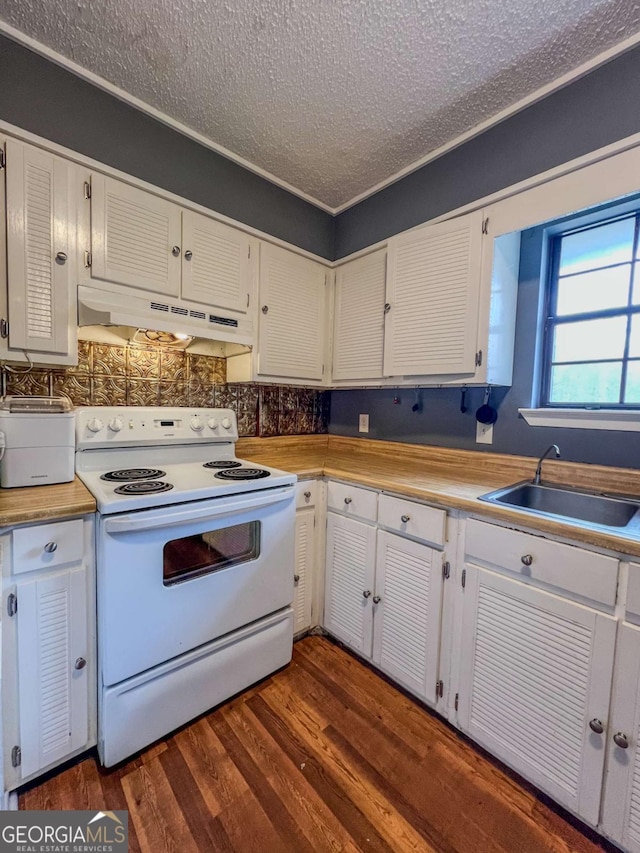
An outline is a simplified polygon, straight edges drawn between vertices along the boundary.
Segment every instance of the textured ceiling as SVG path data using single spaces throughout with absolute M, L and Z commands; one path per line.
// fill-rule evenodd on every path
M 332 208 L 344 203 L 640 29 L 640 4 L 632 0 L 311 0 L 0 0 L 0 18 L 24 33 Z

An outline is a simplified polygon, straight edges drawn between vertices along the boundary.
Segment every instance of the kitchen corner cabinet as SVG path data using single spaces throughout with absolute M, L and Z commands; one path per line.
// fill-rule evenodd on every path
M 182 208 L 176 204 L 146 191 L 100 174 L 87 175 L 87 187 L 90 179 L 90 274 L 92 278 L 185 301 L 212 311 L 219 309 L 239 316 L 247 315 L 252 272 L 250 260 L 252 238 L 244 232 L 208 217 Z M 177 316 L 189 316 L 192 309 L 171 306 Z
M 318 485 L 317 481 L 300 481 L 296 487 L 295 548 L 293 611 L 294 609 L 294 636 L 312 628 L 312 614 L 313 594 L 315 582 L 316 542 L 316 513 Z
M 0 341 L 0 357 L 23 362 L 25 350 L 36 363 L 65 365 L 77 363 L 77 347 L 75 335 L 75 255 L 76 251 L 75 214 L 70 175 L 71 166 L 61 159 L 33 146 L 10 139 L 5 141 L 6 159 L 6 182 L 4 186 L 6 218 L 7 279 L 0 296 L 1 317 L 8 323 L 8 335 L 3 332 Z
M 93 561 L 93 519 L 88 517 L 14 529 L 2 535 L 4 602 L 2 628 L 3 714 L 4 772 L 6 789 L 11 790 L 89 747 L 95 742 L 95 643 Z
M 255 351 L 235 356 L 227 360 L 227 377 L 229 382 L 258 381 L 272 381 L 280 383 L 301 383 L 307 385 L 322 385 L 325 377 L 328 304 L 327 285 L 329 270 L 324 265 L 282 248 L 263 242 L 260 244 L 258 312 L 258 339 Z

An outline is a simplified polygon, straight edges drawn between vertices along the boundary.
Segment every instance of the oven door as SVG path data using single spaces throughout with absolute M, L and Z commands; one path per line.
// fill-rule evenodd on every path
M 98 624 L 99 655 L 102 684 L 111 686 L 289 605 L 293 596 L 295 491 L 291 486 L 100 518 L 97 539 Z

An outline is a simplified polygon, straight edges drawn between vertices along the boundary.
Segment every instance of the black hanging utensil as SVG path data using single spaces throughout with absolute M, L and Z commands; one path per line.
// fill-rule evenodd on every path
M 468 409 L 466 403 L 467 387 L 463 386 L 461 390 L 461 397 L 460 412 L 464 414 Z

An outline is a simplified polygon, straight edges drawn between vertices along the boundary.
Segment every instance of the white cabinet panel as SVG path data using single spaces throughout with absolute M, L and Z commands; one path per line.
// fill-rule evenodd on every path
M 184 211 L 182 215 L 183 230 L 182 279 L 182 298 L 204 305 L 246 313 L 248 305 L 249 265 L 249 251 L 250 243 L 248 235 L 241 231 L 209 218 L 189 211 Z
M 477 348 L 479 293 L 482 246 L 482 211 L 471 214 L 419 229 L 390 239 L 388 251 L 387 301 L 391 305 L 386 320 L 384 355 L 384 373 L 388 376 L 413 375 L 474 374 Z
M 65 355 L 69 352 L 70 292 L 75 242 L 70 233 L 69 166 L 62 160 L 33 147 L 8 139 L 6 146 L 7 257 L 10 347 L 38 353 Z
M 602 826 L 606 833 L 626 849 L 638 853 L 640 849 L 640 733 L 640 628 L 623 623 L 619 632 L 611 717 L 607 730 L 609 745 Z M 628 748 L 622 748 L 613 741 L 613 735 L 626 737 Z
M 336 270 L 334 335 L 333 350 L 333 380 L 377 379 L 383 376 L 384 312 L 386 277 L 386 250 L 381 250 L 341 266 Z
M 315 510 L 312 506 L 296 510 L 295 527 L 295 564 L 293 609 L 294 613 L 294 634 L 298 633 L 311 627 L 311 612 L 313 585 L 313 571 L 315 556 Z
M 91 197 L 91 225 L 92 277 L 162 294 L 178 297 L 180 291 L 181 209 L 176 205 L 152 194 L 99 174 L 94 174 L 92 178 Z
M 372 633 L 372 600 L 374 575 L 376 531 L 375 527 L 329 512 L 327 519 L 325 611 L 324 624 L 329 632 L 367 657 L 371 657 Z
M 442 600 L 442 573 L 441 554 L 426 546 L 380 530 L 378 534 L 374 608 L 374 633 L 373 660 L 381 669 L 431 703 L 436 701 L 436 683 L 438 671 L 440 623 Z
M 275 246 L 263 243 L 260 248 L 260 276 L 259 351 L 258 374 L 267 376 L 314 380 L 321 380 L 323 376 L 326 330 L 326 269 L 322 265 Z
M 19 684 L 19 722 L 22 757 L 21 774 L 25 778 L 59 760 L 88 742 L 88 668 L 80 661 L 88 658 L 87 613 L 87 588 L 86 569 L 82 567 L 52 577 L 21 583 L 18 588 L 19 607 L 17 617 Z
M 378 523 L 401 534 L 440 546 L 445 545 L 446 511 L 385 494 L 381 494 L 379 498 L 378 513 Z
M 372 490 L 359 487 L 351 484 L 329 481 L 327 492 L 327 504 L 329 509 L 349 515 L 358 517 L 375 522 L 377 517 L 378 493 Z
M 605 721 L 608 713 L 616 627 L 614 618 L 475 566 L 467 565 L 464 598 L 459 720 L 464 731 L 557 800 L 594 825 L 598 820 L 604 758 L 604 735 L 593 734 L 588 723 L 593 718 Z

